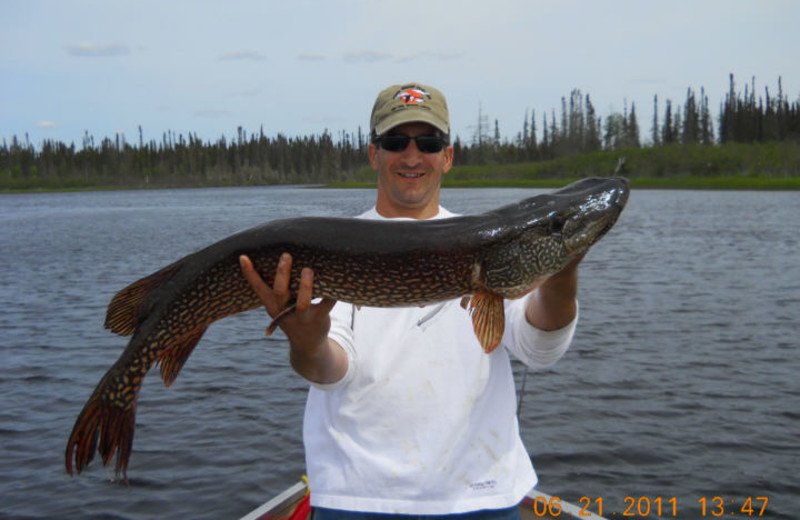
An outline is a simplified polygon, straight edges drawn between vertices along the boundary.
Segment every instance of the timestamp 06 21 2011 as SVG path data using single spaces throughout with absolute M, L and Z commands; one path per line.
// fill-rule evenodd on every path
M 646 496 L 627 496 L 623 498 L 623 507 L 621 511 L 615 511 L 611 512 L 606 508 L 602 497 L 581 496 L 578 501 L 579 510 L 572 515 L 590 517 L 594 511 L 601 516 L 609 513 L 623 517 L 676 518 L 688 513 L 677 497 Z M 735 517 L 761 517 L 765 512 L 770 499 L 765 496 L 752 496 L 737 498 L 729 498 L 721 496 L 701 496 L 692 504 L 693 516 L 699 515 L 704 518 Z M 548 501 L 539 496 L 542 503 L 534 505 L 534 513 L 538 516 L 558 517 L 562 513 L 561 500 L 557 497 L 550 497 Z

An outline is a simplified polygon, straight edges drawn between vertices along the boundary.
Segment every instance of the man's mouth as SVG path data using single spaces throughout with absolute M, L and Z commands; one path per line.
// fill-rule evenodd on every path
M 422 177 L 425 173 L 416 173 L 398 172 L 398 174 L 402 177 L 410 179 L 414 179 Z

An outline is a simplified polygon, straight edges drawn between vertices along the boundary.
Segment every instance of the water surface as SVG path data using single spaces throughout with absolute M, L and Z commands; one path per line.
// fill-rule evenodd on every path
M 665 505 L 674 496 L 679 518 L 701 518 L 701 499 L 706 497 L 709 518 L 713 496 L 724 498 L 727 518 L 747 497 L 768 496 L 767 518 L 795 518 L 800 505 L 800 482 L 795 471 L 800 461 L 800 393 L 797 324 L 800 319 L 800 268 L 797 226 L 800 210 L 795 193 L 741 192 L 635 191 L 618 225 L 583 261 L 580 278 L 581 321 L 572 349 L 551 371 L 528 373 L 522 395 L 521 430 L 540 477 L 540 488 L 569 500 L 602 499 L 605 514 L 620 513 L 632 497 L 662 498 Z M 289 369 L 285 340 L 264 337 L 265 315 L 259 311 L 222 320 L 210 328 L 172 388 L 166 390 L 155 373 L 146 381 L 139 402 L 136 437 L 129 471 L 132 487 L 109 482 L 110 472 L 96 461 L 78 478 L 69 478 L 63 468 L 65 443 L 79 410 L 106 369 L 115 361 L 127 341 L 102 329 L 105 307 L 117 289 L 233 232 L 273 219 L 309 215 L 350 216 L 370 207 L 374 191 L 291 188 L 229 188 L 95 193 L 0 195 L 0 302 L 0 518 L 236 518 L 294 482 L 303 472 L 301 421 L 307 385 Z M 448 190 L 443 193 L 444 205 L 461 213 L 479 212 L 541 192 L 522 189 Z

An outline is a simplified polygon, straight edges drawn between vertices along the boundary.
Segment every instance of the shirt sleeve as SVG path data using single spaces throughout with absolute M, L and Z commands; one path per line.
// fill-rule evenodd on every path
M 571 344 L 577 325 L 579 310 L 573 320 L 563 328 L 551 331 L 544 331 L 533 326 L 524 318 L 529 296 L 525 298 L 507 301 L 505 308 L 506 324 L 503 342 L 512 354 L 523 363 L 532 368 L 547 368 L 555 364 L 565 353 Z
M 352 304 L 339 301 L 335 305 L 330 314 L 331 322 L 331 328 L 327 337 L 336 342 L 345 351 L 347 358 L 347 369 L 345 374 L 340 380 L 333 383 L 323 384 L 310 382 L 313 387 L 326 392 L 334 391 L 344 386 L 351 380 L 355 370 L 357 359 L 355 352 L 354 341 L 352 326 L 352 320 L 354 308 Z

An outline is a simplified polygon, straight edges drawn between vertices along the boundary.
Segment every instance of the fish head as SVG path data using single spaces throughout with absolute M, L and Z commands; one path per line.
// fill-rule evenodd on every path
M 584 253 L 607 233 L 616 222 L 625 206 L 629 195 L 629 182 L 623 178 L 590 178 L 572 184 L 554 194 L 555 206 L 559 207 L 550 226 L 555 232 L 560 225 L 560 235 L 565 249 L 571 257 Z
M 629 184 L 625 178 L 589 178 L 571 184 L 551 194 L 533 197 L 519 203 L 513 212 L 505 215 L 515 223 L 506 227 L 503 235 L 482 259 L 480 271 L 483 285 L 493 292 L 507 298 L 517 298 L 531 291 L 552 275 L 558 272 L 575 259 L 584 254 L 612 228 L 628 200 Z

